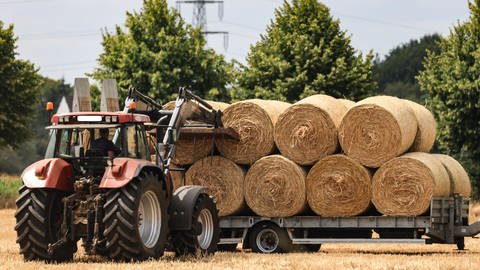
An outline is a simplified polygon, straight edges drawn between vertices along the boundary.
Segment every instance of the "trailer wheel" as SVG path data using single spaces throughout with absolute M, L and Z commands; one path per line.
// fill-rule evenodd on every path
M 125 186 L 119 189 L 113 189 L 108 192 L 104 209 L 105 214 L 103 221 L 105 225 L 104 234 L 106 241 L 106 252 L 111 259 L 124 261 L 135 260 L 144 260 L 150 258 L 158 258 L 162 256 L 164 251 L 168 232 L 168 220 L 166 195 L 161 183 L 158 179 L 156 174 L 144 171 L 135 179 Z
M 214 254 L 217 250 L 217 245 L 219 238 L 220 232 L 217 208 L 212 198 L 205 194 L 201 194 L 196 201 L 192 219 L 192 229 L 188 231 L 182 231 L 172 232 L 172 240 L 175 252 L 177 256 L 193 255 L 198 256 L 204 256 Z
M 289 251 L 292 246 L 290 238 L 285 230 L 272 223 L 262 223 L 255 226 L 252 230 L 249 236 L 249 242 L 253 252 L 260 253 L 284 253 Z
M 22 253 L 25 261 L 38 260 L 43 260 L 51 262 L 59 262 L 68 261 L 73 259 L 73 254 L 76 250 L 76 244 L 72 242 L 68 242 L 60 248 L 55 250 L 53 254 L 48 254 L 48 245 L 57 242 L 60 238 L 60 229 L 63 219 L 63 204 L 61 200 L 65 195 L 65 193 L 57 190 L 49 189 L 30 189 L 23 185 L 19 190 L 19 197 L 16 201 L 16 205 L 17 209 L 15 214 L 16 222 L 15 229 L 17 233 L 17 242 L 20 247 L 20 253 Z

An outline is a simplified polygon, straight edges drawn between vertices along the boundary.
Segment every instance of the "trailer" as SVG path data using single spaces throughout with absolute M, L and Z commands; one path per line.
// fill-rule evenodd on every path
M 473 237 L 480 232 L 480 221 L 468 226 L 469 200 L 455 193 L 454 197 L 432 197 L 430 208 L 427 214 L 419 216 L 366 216 L 344 217 L 296 216 L 285 218 L 272 218 L 257 216 L 227 216 L 220 219 L 221 232 L 220 236 L 219 249 L 226 251 L 234 251 L 240 242 L 244 249 L 251 248 L 253 252 L 264 253 L 271 253 L 288 252 L 294 250 L 319 251 L 321 244 L 342 243 L 376 243 L 429 244 L 437 243 L 442 244 L 456 244 L 459 250 L 464 250 L 464 237 Z M 371 236 L 375 231 L 375 236 Z

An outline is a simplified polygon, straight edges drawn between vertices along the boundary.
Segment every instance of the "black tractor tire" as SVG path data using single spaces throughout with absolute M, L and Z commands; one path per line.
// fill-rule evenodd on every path
M 105 227 L 103 234 L 106 239 L 106 253 L 109 258 L 119 261 L 141 261 L 150 258 L 158 258 L 163 255 L 168 233 L 168 208 L 165 191 L 162 184 L 155 173 L 146 171 L 142 171 L 140 175 L 131 181 L 124 187 L 117 189 L 113 189 L 107 192 L 104 207 L 104 216 L 103 220 Z
M 15 214 L 16 222 L 15 229 L 17 233 L 17 237 L 16 241 L 20 247 L 20 253 L 23 254 L 25 261 L 39 260 L 50 262 L 61 262 L 73 260 L 73 255 L 76 250 L 76 243 L 68 242 L 61 247 L 55 250 L 53 254 L 48 254 L 48 245 L 57 242 L 60 238 L 60 230 L 63 219 L 63 204 L 61 200 L 66 195 L 64 192 L 52 189 L 30 189 L 23 185 L 19 190 L 19 197 L 16 201 L 16 205 L 17 209 Z
M 178 231 L 172 232 L 172 243 L 176 256 L 206 256 L 214 254 L 218 249 L 217 244 L 219 240 L 220 232 L 218 215 L 218 211 L 212 198 L 203 193 L 197 199 L 192 216 L 192 229 L 188 231 Z
M 285 229 L 279 227 L 275 224 L 271 223 L 260 223 L 253 227 L 249 235 L 249 243 L 251 248 L 253 252 L 260 253 L 285 253 L 290 251 L 294 249 L 292 242 L 287 233 Z

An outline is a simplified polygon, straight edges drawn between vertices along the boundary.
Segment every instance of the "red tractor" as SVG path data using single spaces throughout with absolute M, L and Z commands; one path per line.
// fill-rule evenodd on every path
M 134 90 L 130 91 L 126 101 L 128 108 L 123 112 L 79 112 L 53 115 L 50 127 L 50 139 L 44 159 L 27 167 L 22 174 L 24 184 L 19 191 L 20 195 L 16 202 L 16 223 L 17 241 L 25 260 L 70 261 L 77 249 L 77 242 L 81 239 L 86 253 L 106 256 L 114 260 L 128 261 L 162 257 L 165 249 L 175 251 L 177 255 L 192 254 L 210 254 L 216 252 L 219 235 L 218 219 L 216 205 L 201 186 L 185 186 L 173 191 L 170 173 L 170 161 L 175 154 L 175 145 L 186 119 L 203 120 L 204 126 L 188 128 L 188 132 L 203 136 L 214 134 L 234 137 L 230 130 L 224 129 L 220 120 L 221 112 L 214 110 L 204 101 L 187 90 L 181 88 L 174 111 L 163 111 L 157 103 Z M 96 148 L 95 140 L 106 133 L 110 134 L 112 152 Z M 155 145 L 155 153 L 150 153 L 147 132 L 163 140 Z M 135 109 L 135 102 L 147 103 L 147 109 L 141 112 Z M 151 154 L 156 156 L 155 162 L 151 162 Z

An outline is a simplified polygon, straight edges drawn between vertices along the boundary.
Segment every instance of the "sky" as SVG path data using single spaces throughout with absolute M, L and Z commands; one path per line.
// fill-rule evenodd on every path
M 85 73 L 91 72 L 97 65 L 97 58 L 102 51 L 101 40 L 102 30 L 113 30 L 116 25 L 124 26 L 127 11 L 140 11 L 143 0 L 0 0 L 0 20 L 7 24 L 14 24 L 14 32 L 18 38 L 17 51 L 19 58 L 30 60 L 38 67 L 42 75 L 55 79 L 64 78 L 66 82 L 73 83 L 75 77 L 85 77 Z M 340 20 L 342 29 L 351 36 L 352 46 L 360 52 L 367 53 L 371 50 L 380 56 L 385 56 L 393 48 L 412 39 L 417 39 L 426 34 L 438 33 L 446 36 L 454 25 L 469 18 L 468 0 L 322 0 L 330 9 L 332 16 Z M 225 55 L 226 59 L 235 59 L 246 64 L 245 59 L 250 47 L 260 40 L 260 34 L 264 33 L 267 26 L 274 17 L 274 10 L 282 5 L 283 0 L 225 0 L 223 6 L 223 18 L 219 17 L 219 4 L 206 4 L 208 31 L 228 31 L 228 44 L 225 48 L 225 37 L 220 34 L 207 36 L 208 46 Z M 186 22 L 192 23 L 193 4 L 180 4 L 180 11 Z M 175 0 L 166 1 L 172 9 L 178 7 Z

